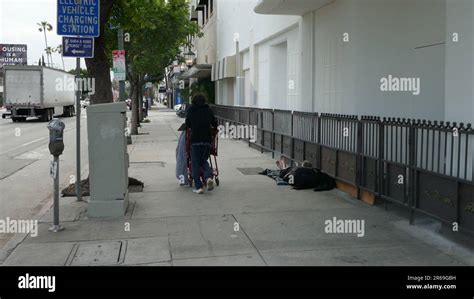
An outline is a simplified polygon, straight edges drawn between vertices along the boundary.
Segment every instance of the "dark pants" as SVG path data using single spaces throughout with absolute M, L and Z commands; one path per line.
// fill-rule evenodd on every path
M 196 190 L 202 188 L 202 183 L 200 175 L 201 168 L 203 172 L 203 178 L 206 180 L 211 177 L 211 171 L 210 167 L 208 163 L 208 159 L 210 154 L 210 144 L 200 143 L 198 144 L 192 144 L 192 151 L 191 155 L 192 161 L 192 174 L 194 181 Z

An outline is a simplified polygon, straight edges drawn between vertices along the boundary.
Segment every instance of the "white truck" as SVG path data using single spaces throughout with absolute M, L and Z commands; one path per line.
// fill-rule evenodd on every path
M 72 74 L 59 70 L 41 66 L 4 66 L 4 102 L 7 110 L 11 111 L 11 118 L 14 122 L 21 121 L 25 121 L 27 117 L 37 117 L 42 121 L 49 121 L 55 116 L 60 116 L 69 117 L 74 115 L 75 111 L 75 78 Z

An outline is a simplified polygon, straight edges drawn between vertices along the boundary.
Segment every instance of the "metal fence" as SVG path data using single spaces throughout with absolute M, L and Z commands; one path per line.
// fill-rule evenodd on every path
M 415 210 L 450 224 L 457 223 L 460 229 L 474 233 L 474 130 L 470 124 L 394 118 L 316 113 L 214 105 L 212 108 L 220 124 L 249 125 L 258 127 L 256 142 L 249 142 L 250 146 L 257 147 L 263 152 L 271 152 L 273 157 L 282 155 L 294 162 L 308 160 L 319 169 L 339 180 L 357 188 L 358 198 L 363 190 L 374 195 L 378 198 L 404 206 L 410 211 L 410 224 L 414 221 Z

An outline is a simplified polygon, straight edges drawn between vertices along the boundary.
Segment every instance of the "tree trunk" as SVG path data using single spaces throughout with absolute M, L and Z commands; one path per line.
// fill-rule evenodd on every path
M 139 123 L 143 122 L 144 117 L 143 108 L 143 83 L 140 79 L 139 81 L 138 86 L 138 92 L 139 98 L 138 96 L 139 102 L 138 100 L 139 106 L 138 104 L 139 110 Z M 141 79 L 141 74 L 140 77 Z
M 131 135 L 138 135 L 138 83 L 138 77 L 132 74 L 130 84 L 131 82 L 131 94 L 132 106 L 131 127 Z
M 105 34 L 105 29 L 113 4 L 114 0 L 102 0 L 100 3 L 100 36 L 95 38 L 94 45 L 94 57 L 89 59 L 85 59 L 89 76 L 95 80 L 95 94 L 90 96 L 90 104 L 107 103 L 113 102 L 112 88 L 110 74 L 110 62 L 106 55 Z

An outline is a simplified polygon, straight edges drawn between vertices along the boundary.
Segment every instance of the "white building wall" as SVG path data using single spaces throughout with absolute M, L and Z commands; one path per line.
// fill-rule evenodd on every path
M 299 103 L 300 95 L 299 81 L 300 61 L 301 54 L 298 39 L 299 41 L 297 27 L 292 26 L 290 30 L 277 34 L 276 36 L 261 43 L 257 44 L 258 70 L 257 68 L 258 96 L 257 106 L 261 108 L 271 108 L 289 110 L 299 110 L 297 107 Z
M 456 1 L 447 1 L 446 6 L 447 23 L 446 38 L 446 82 L 445 105 L 445 119 L 448 121 L 455 121 L 459 124 L 461 122 L 474 124 L 474 1 L 470 0 L 458 0 Z M 460 171 L 461 175 L 466 170 L 468 178 L 474 178 L 474 136 L 471 135 L 468 146 L 470 153 L 466 162 L 462 152 L 460 157 L 457 156 L 457 141 L 453 150 L 455 161 L 459 159 L 467 164 L 467 170 L 461 162 Z M 461 148 L 465 150 L 466 140 L 461 138 Z M 453 167 L 456 172 L 457 168 L 455 163 Z M 457 43 L 453 38 L 458 37 Z
M 368 0 L 338 0 L 315 12 L 314 23 L 314 111 L 334 113 L 440 119 L 444 118 L 444 82 L 445 66 L 443 62 L 445 55 L 444 45 L 428 46 L 444 42 L 445 28 L 445 15 L 444 0 L 386 0 L 382 1 Z M 396 77 L 420 78 L 421 92 L 418 96 L 408 92 L 381 92 L 380 87 L 380 79 L 389 75 Z M 348 34 L 349 41 L 343 42 L 344 33 Z
M 197 39 L 195 43 L 196 56 L 196 60 L 197 64 L 212 64 L 216 62 L 216 18 L 214 13 L 209 19 L 202 29 L 203 36 Z M 201 13 L 199 13 L 199 19 L 201 19 Z
M 244 86 L 245 94 L 251 94 L 250 99 L 244 98 L 244 103 L 252 102 L 252 106 L 265 107 L 271 107 L 270 92 L 269 68 L 271 64 L 268 49 L 260 49 L 261 45 L 264 48 L 268 47 L 267 43 L 272 39 L 277 38 L 282 34 L 286 34 L 289 28 L 295 28 L 301 18 L 297 16 L 267 16 L 254 13 L 253 10 L 259 0 L 215 0 L 216 4 L 217 18 L 217 60 L 221 59 L 227 56 L 231 56 L 235 54 L 235 50 L 234 33 L 238 33 L 241 53 L 249 52 L 250 67 L 242 74 L 248 78 L 243 81 L 251 85 L 249 86 Z M 292 64 L 286 68 L 299 74 L 300 49 L 293 49 L 293 45 L 298 44 L 298 38 L 296 35 L 288 44 L 288 55 Z M 287 92 L 287 100 L 297 102 L 300 96 L 298 89 Z M 291 75 L 298 81 L 300 75 Z M 286 105 L 290 110 L 293 105 Z M 229 89 L 231 85 L 226 85 Z M 299 86 L 299 82 L 295 83 Z
M 354 79 L 353 70 L 356 59 L 353 46 L 343 42 L 343 34 L 349 31 L 355 30 L 352 26 L 353 1 L 337 1 L 316 11 L 314 17 L 313 41 L 314 61 L 312 72 L 314 73 L 313 82 L 309 83 L 314 85 L 313 99 L 315 111 L 319 112 L 336 113 L 349 113 L 355 109 L 354 92 Z
M 469 122 L 474 124 L 474 1 L 470 0 L 458 0 L 456 1 L 447 1 L 446 5 L 447 19 L 446 42 L 446 95 L 445 100 L 446 105 L 445 116 L 446 120 L 462 122 Z M 453 38 L 456 32 L 458 37 L 458 42 L 454 42 Z
M 443 120 L 448 119 L 469 122 L 474 118 L 473 87 L 473 20 L 474 0 L 337 0 L 303 16 L 260 15 L 252 12 L 258 0 L 216 0 L 217 24 L 217 60 L 235 54 L 234 33 L 239 33 L 240 49 L 243 54 L 243 75 L 245 83 L 243 103 L 247 106 L 321 112 Z M 286 88 L 286 106 L 272 95 L 274 71 L 280 69 L 274 64 L 286 62 L 272 60 L 274 47 L 286 42 L 287 51 L 286 68 L 288 85 L 294 82 L 294 89 Z M 380 88 L 380 78 L 389 76 L 420 79 L 420 95 L 409 92 L 383 92 Z M 458 26 L 463 44 L 445 44 L 447 35 Z M 232 82 L 226 82 L 225 89 L 233 89 Z M 349 41 L 343 42 L 344 33 L 348 33 Z M 221 100 L 227 103 L 234 102 L 230 100 Z

